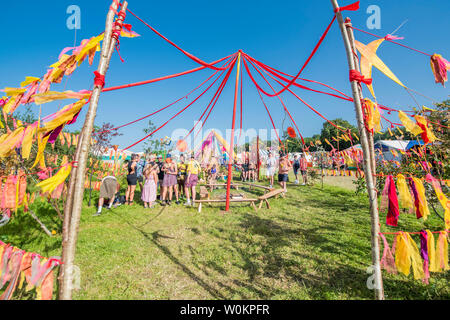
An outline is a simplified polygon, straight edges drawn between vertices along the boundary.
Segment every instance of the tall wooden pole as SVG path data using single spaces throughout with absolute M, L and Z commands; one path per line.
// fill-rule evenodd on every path
M 380 300 L 384 300 L 384 294 L 381 270 L 380 265 L 379 236 L 380 227 L 379 226 L 377 195 L 374 183 L 374 179 L 372 166 L 370 146 L 367 133 L 365 128 L 361 102 L 362 96 L 360 92 L 358 82 L 352 80 L 351 85 L 356 115 L 360 137 L 360 141 L 363 152 L 363 160 L 366 184 L 369 198 L 371 221 L 371 234 L 372 256 L 372 260 L 374 271 L 374 289 L 376 298 Z M 343 20 L 341 12 L 336 12 L 337 19 L 340 29 L 346 51 L 349 69 L 354 71 L 357 67 L 355 64 L 354 56 L 352 48 L 352 44 Z M 337 0 L 331 0 L 333 7 L 337 11 L 339 7 Z
M 355 69 L 359 72 L 361 71 L 357 55 L 357 50 L 355 44 L 353 31 L 351 22 L 350 18 L 347 17 L 344 22 L 347 32 L 352 50 L 353 55 L 352 55 L 355 65 Z M 372 133 L 366 129 L 368 139 L 370 155 L 370 159 L 372 167 L 372 172 L 374 176 L 374 184 L 376 187 L 376 164 L 374 148 L 374 138 Z M 363 97 L 362 90 L 360 86 L 357 87 L 361 97 Z
M 260 162 L 259 145 L 259 135 L 257 135 L 257 151 L 256 149 L 257 155 L 257 180 L 259 183 L 260 179 Z
M 82 206 L 84 190 L 85 171 L 89 150 L 91 136 L 102 86 L 98 84 L 93 87 L 90 103 L 81 135 L 77 147 L 76 162 L 77 168 L 71 177 L 70 184 L 72 191 L 68 198 L 68 206 L 66 203 L 64 227 L 67 227 L 66 233 L 66 238 L 62 237 L 66 242 L 63 247 L 63 252 L 62 256 L 63 260 L 61 277 L 62 275 L 59 300 L 68 300 L 72 299 L 74 262 L 76 249 L 77 236 Z M 118 9 L 117 4 L 114 0 L 107 15 L 105 30 L 105 34 L 102 46 L 101 56 L 98 68 L 99 74 L 104 76 L 108 69 L 110 60 L 117 40 L 112 37 L 114 23 L 115 11 Z M 126 13 L 127 3 L 125 0 L 120 11 L 124 14 Z M 119 16 L 118 20 L 123 21 L 123 17 Z M 119 25 L 115 27 L 120 29 Z
M 226 206 L 225 211 L 229 211 L 230 201 L 230 192 L 232 176 L 232 164 L 234 157 L 234 138 L 235 122 L 237 102 L 237 95 L 239 87 L 240 64 L 241 56 L 241 50 L 239 50 L 237 61 L 237 69 L 235 87 L 234 105 L 233 108 L 232 123 L 229 154 L 228 171 L 227 183 L 226 198 Z

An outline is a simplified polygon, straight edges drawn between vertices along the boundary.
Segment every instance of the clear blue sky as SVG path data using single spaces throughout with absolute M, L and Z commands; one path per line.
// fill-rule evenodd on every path
M 241 49 L 264 63 L 291 74 L 296 74 L 332 17 L 332 9 L 329 1 L 214 1 L 210 0 L 172 1 L 155 1 L 129 0 L 129 8 L 181 47 L 206 61 L 213 61 Z M 75 4 L 81 8 L 81 29 L 76 32 L 77 41 L 96 35 L 104 30 L 105 16 L 111 0 L 74 0 L 44 1 L 10 1 L 3 4 L 3 15 L 0 23 L 3 33 L 0 54 L 0 87 L 16 87 L 27 76 L 42 76 L 48 66 L 56 61 L 62 48 L 73 45 L 75 32 L 66 28 L 67 6 Z M 450 44 L 448 40 L 450 4 L 448 0 L 423 1 L 419 0 L 377 1 L 361 1 L 361 9 L 357 12 L 346 12 L 355 26 L 383 36 L 395 30 L 403 21 L 409 20 L 396 34 L 406 38 L 400 42 L 431 54 L 437 52 L 450 60 Z M 107 87 L 149 79 L 190 69 L 197 65 L 152 32 L 129 14 L 126 20 L 142 37 L 131 39 L 122 38 L 121 53 L 124 63 L 114 54 L 106 80 Z M 97 125 L 107 122 L 119 125 L 149 113 L 181 97 L 213 72 L 207 70 L 183 77 L 145 86 L 102 94 L 96 120 Z M 434 82 L 428 57 L 386 42 L 378 49 L 378 55 L 405 84 L 439 101 L 448 98 L 449 90 Z M 314 57 L 302 76 L 327 83 L 350 95 L 347 63 L 344 48 L 338 26 L 334 24 L 322 46 Z M 374 69 L 373 80 L 379 103 L 401 109 L 408 109 L 416 105 L 407 92 Z M 330 97 L 295 89 L 298 94 L 330 119 L 341 117 L 355 124 L 353 104 Z M 272 128 L 255 89 L 248 76 L 244 76 L 244 128 Z M 286 91 L 282 96 L 304 135 L 309 136 L 320 132 L 323 121 Z M 234 72 L 205 127 L 223 129 L 230 127 L 233 102 Z M 168 135 L 176 128 L 191 128 L 212 96 L 213 90 L 158 133 L 157 137 Z M 98 55 L 92 67 L 85 62 L 68 80 L 66 88 L 74 91 L 91 88 L 98 61 Z M 124 135 L 113 141 L 124 147 L 143 137 L 144 122 L 120 130 Z M 365 23 L 369 15 L 365 10 L 373 3 L 381 8 L 381 30 L 368 30 Z M 277 125 L 280 129 L 284 113 L 277 98 L 265 98 Z M 184 105 L 178 104 L 150 119 L 157 125 L 161 124 Z M 54 112 L 60 104 L 54 103 L 42 106 L 43 116 Z M 365 44 L 376 38 L 355 31 L 356 38 Z M 83 122 L 87 106 L 79 119 L 70 129 L 79 129 Z M 64 79 L 62 84 L 52 86 L 52 90 L 63 90 L 66 83 Z M 430 101 L 417 96 L 418 103 L 430 105 Z M 353 1 L 340 1 L 342 6 Z M 397 115 L 391 115 L 391 119 L 398 121 Z M 139 145 L 132 150 L 141 150 Z M 290 124 L 286 119 L 285 128 Z

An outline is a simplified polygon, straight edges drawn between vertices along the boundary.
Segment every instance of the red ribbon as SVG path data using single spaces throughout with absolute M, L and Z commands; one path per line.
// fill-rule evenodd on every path
M 99 86 L 103 89 L 105 85 L 105 76 L 100 74 L 98 71 L 95 71 L 94 74 L 95 74 L 94 83 L 95 86 Z
M 351 4 L 343 7 L 339 7 L 334 10 L 335 13 L 345 11 L 357 11 L 359 8 L 359 2 L 361 1 L 357 1 L 357 2 Z
M 364 78 L 364 77 L 361 73 L 356 70 L 350 70 L 349 75 L 350 82 L 355 81 L 362 82 L 368 85 L 371 85 L 372 83 L 372 79 L 370 78 Z

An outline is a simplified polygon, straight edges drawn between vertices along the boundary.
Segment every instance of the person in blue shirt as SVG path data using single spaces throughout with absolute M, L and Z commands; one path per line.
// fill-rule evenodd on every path
M 139 155 L 137 155 L 137 159 L 136 170 L 137 180 L 139 184 L 141 192 L 142 192 L 143 188 L 143 172 L 146 165 L 146 162 L 145 157 L 140 158 L 142 157 Z

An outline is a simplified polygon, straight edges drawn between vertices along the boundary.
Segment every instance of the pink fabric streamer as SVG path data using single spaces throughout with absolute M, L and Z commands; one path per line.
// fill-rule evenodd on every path
M 400 40 L 404 39 L 404 37 L 400 37 L 388 34 L 383 38 L 388 41 L 395 40 Z
M 391 248 L 390 250 L 389 244 L 385 237 L 381 232 L 380 234 L 380 238 L 381 236 L 384 245 L 383 254 L 383 255 L 380 262 L 381 263 L 381 267 L 387 271 L 389 273 L 397 274 L 397 270 L 395 264 L 394 254 L 395 246 L 396 243 L 394 242 L 392 251 Z
M 388 200 L 389 202 L 388 209 L 388 213 L 386 219 L 386 224 L 390 226 L 397 226 L 398 222 L 399 214 L 399 209 L 397 193 L 394 181 L 392 175 L 390 175 L 386 178 L 390 180 L 389 181 Z

